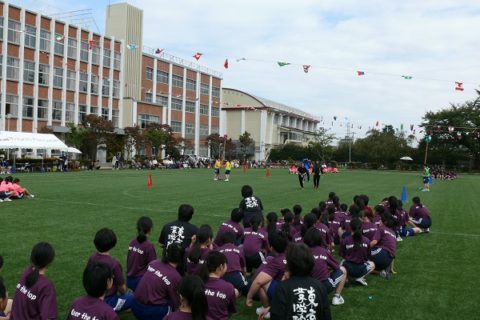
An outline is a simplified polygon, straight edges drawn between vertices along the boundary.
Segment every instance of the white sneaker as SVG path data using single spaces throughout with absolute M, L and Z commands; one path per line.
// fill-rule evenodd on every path
M 3 202 L 2 198 L 1 200 L 0 198 L 0 203 Z
M 262 313 L 265 308 L 263 306 L 256 309 L 256 314 L 258 315 L 262 314 Z M 266 319 L 270 319 L 270 312 L 266 313 L 268 314 L 265 314 L 264 318 Z
M 227 182 L 230 180 L 228 179 L 223 180 L 226 182 Z
M 34 198 L 35 196 L 32 194 L 30 194 L 30 198 Z
M 379 274 L 380 277 L 386 279 L 386 280 L 390 280 L 392 276 L 391 273 L 390 273 L 385 270 L 381 270 Z
M 357 278 L 355 281 L 360 284 L 364 286 L 368 286 L 368 285 L 364 277 L 360 277 L 362 278 Z
M 396 241 L 399 242 L 403 241 L 403 239 L 399 236 L 397 236 Z
M 2 201 L 7 202 L 9 202 L 13 200 L 9 198 L 6 198 Z
M 340 295 L 334 295 L 332 301 L 332 305 L 340 305 L 344 304 L 344 300 L 342 296 Z
M 430 231 L 430 229 L 428 228 L 424 229 L 423 230 L 424 233 L 429 233 Z

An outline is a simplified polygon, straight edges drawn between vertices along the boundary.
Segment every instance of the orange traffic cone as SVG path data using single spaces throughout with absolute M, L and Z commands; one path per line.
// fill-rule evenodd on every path
M 265 175 L 266 177 L 270 177 L 271 175 L 270 168 L 267 168 L 266 171 Z
M 153 183 L 151 174 L 149 174 L 147 182 L 147 188 L 151 188 L 153 187 Z

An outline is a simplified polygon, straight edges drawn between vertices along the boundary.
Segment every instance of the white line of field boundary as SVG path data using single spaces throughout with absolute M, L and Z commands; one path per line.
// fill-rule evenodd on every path
M 475 234 L 457 233 L 451 233 L 443 232 L 431 231 L 430 233 L 434 235 L 442 235 L 453 236 L 470 237 L 480 237 L 480 234 Z

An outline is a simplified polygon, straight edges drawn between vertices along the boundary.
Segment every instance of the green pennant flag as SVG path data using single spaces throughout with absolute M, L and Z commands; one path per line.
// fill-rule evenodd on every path
M 286 62 L 277 62 L 277 64 L 281 67 L 288 65 L 290 65 L 290 63 Z
M 409 80 L 413 78 L 412 76 L 404 75 L 402 75 L 403 78 Z

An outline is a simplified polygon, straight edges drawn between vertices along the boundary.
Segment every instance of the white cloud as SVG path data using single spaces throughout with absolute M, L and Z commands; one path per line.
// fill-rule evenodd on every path
M 190 60 L 195 51 L 205 53 L 200 63 L 224 73 L 224 86 L 239 89 L 299 108 L 327 119 L 348 117 L 358 127 L 368 128 L 378 121 L 398 127 L 419 124 L 426 110 L 436 110 L 448 106 L 450 102 L 459 103 L 476 98 L 475 88 L 479 88 L 479 69 L 478 54 L 480 47 L 478 32 L 480 28 L 480 4 L 467 0 L 374 0 L 368 1 L 264 0 L 220 1 L 210 0 L 194 1 L 134 0 L 129 2 L 144 10 L 144 43 L 149 46 L 166 48 L 167 52 Z M 90 0 L 80 4 L 70 0 L 61 7 L 72 10 L 91 6 L 98 16 L 103 19 L 106 2 L 99 4 Z M 465 81 L 465 92 L 454 92 L 454 81 Z M 286 61 L 299 64 L 279 68 L 275 61 Z M 312 64 L 310 73 L 304 74 L 300 64 Z M 231 69 L 223 71 L 223 60 L 229 57 Z M 366 76 L 357 77 L 355 70 L 366 70 Z M 400 74 L 413 75 L 413 80 L 401 79 Z M 59 2 L 42 0 L 45 6 L 55 5 Z M 334 127 L 335 132 L 344 133 L 345 128 Z M 253 59 L 237 63 L 234 58 Z

